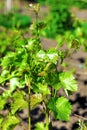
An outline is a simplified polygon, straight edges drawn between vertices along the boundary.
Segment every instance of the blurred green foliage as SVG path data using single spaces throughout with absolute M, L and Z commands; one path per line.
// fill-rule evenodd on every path
M 66 4 L 68 6 L 75 6 L 81 8 L 81 9 L 86 8 L 87 8 L 87 1 L 85 0 L 65 0 L 67 1 L 63 0 L 54 0 L 56 1 L 51 0 L 47 0 L 41 1 L 43 0 L 37 0 L 37 2 L 38 2 L 42 5 L 48 4 L 51 5 L 55 2 L 56 4 L 56 2 L 59 3 Z
M 57 0 L 53 1 L 45 0 L 45 4 L 46 3 L 48 4 L 50 8 L 50 12 L 46 19 L 49 27 L 45 29 L 45 36 L 49 37 L 54 38 L 59 34 L 64 34 L 65 31 L 71 29 L 73 29 L 73 22 L 71 14 L 69 10 L 70 6 L 70 3 L 67 2 L 69 2 L 68 0 L 64 1 L 65 0 L 59 1 Z M 40 0 L 39 1 L 40 3 Z
M 79 126 L 80 127 L 75 130 L 87 130 L 87 121 L 82 121 L 80 119 L 78 123 Z
M 3 26 L 7 28 L 13 28 L 11 27 L 22 28 L 27 27 L 31 24 L 31 20 L 30 16 L 28 16 L 15 12 L 17 13 L 10 12 L 7 14 L 1 14 L 0 17 L 0 26 Z
M 87 39 L 86 41 L 87 33 L 87 24 L 86 20 L 85 22 L 77 18 L 76 17 L 73 13 L 71 13 L 70 9 L 73 7 L 77 7 L 81 9 L 87 9 L 87 1 L 85 0 L 65 0 L 67 1 L 63 0 L 54 0 L 56 1 L 51 0 L 47 0 L 43 1 L 39 0 L 37 1 L 44 5 L 49 5 L 49 13 L 46 18 L 46 23 L 47 21 L 48 28 L 44 28 L 46 29 L 42 32 L 42 35 L 49 38 L 53 38 L 57 40 L 58 46 L 62 46 L 63 44 L 67 43 L 68 48 L 69 47 L 71 46 L 73 41 L 75 41 L 73 42 L 79 45 L 77 46 L 82 45 L 84 51 L 87 51 Z M 79 38 L 79 42 L 77 42 L 78 40 Z
M 46 21 L 47 19 L 48 28 L 46 28 L 44 33 L 42 34 L 45 36 L 50 38 L 54 38 L 59 34 L 64 34 L 65 32 L 65 31 L 69 30 L 73 30 L 75 29 L 74 22 L 75 22 L 73 16 L 70 11 L 70 8 L 74 6 L 75 8 L 75 6 L 81 8 L 87 8 L 87 2 L 82 0 L 77 1 L 75 0 L 60 0 L 62 1 L 58 0 L 54 0 L 56 1 L 50 0 L 45 0 L 43 1 L 39 0 L 37 1 L 43 5 L 49 5 L 50 8 L 49 15 L 47 15 Z
M 69 11 L 69 9 L 66 4 L 62 4 L 61 2 L 57 4 L 55 1 L 50 8 L 50 15 L 48 19 L 47 17 L 48 21 L 48 24 L 49 28 L 47 29 L 46 30 L 47 37 L 51 37 L 55 38 L 57 34 L 64 34 L 65 31 L 73 28 L 73 23 L 72 19 L 71 14 Z
M 0 57 L 2 57 L 8 53 L 10 51 L 15 51 L 15 49 L 13 48 L 20 46 L 21 44 L 25 44 L 26 40 L 24 40 L 23 35 L 25 32 L 24 30 L 19 30 L 19 31 L 16 29 L 8 29 L 4 27 L 0 27 Z

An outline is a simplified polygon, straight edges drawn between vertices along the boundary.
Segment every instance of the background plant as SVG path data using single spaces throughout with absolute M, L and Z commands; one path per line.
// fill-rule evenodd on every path
M 69 10 L 69 5 L 64 2 L 65 1 L 59 1 L 61 2 L 57 1 L 52 1 L 52 3 L 50 5 L 50 14 L 48 19 L 47 17 L 48 21 L 48 25 L 49 24 L 48 28 L 46 28 L 45 32 L 46 30 L 46 35 L 47 37 L 51 37 L 52 38 L 53 37 L 54 38 L 59 34 L 65 34 L 63 33 L 67 30 L 73 29 L 73 22 L 71 14 Z
M 87 7 L 87 5 L 86 7 L 87 3 L 86 1 L 78 0 L 80 1 L 73 0 L 69 1 L 69 0 L 64 1 L 64 0 L 61 1 L 57 0 L 54 1 L 50 0 L 52 1 L 47 0 L 43 1 L 43 2 L 39 0 L 40 3 L 46 5 L 50 6 L 49 7 L 50 12 L 46 19 L 49 26 L 45 30 L 42 34 L 43 35 L 46 37 L 52 38 L 56 38 L 57 36 L 61 34 L 62 35 L 63 35 L 68 31 L 70 31 L 72 35 L 73 33 L 74 35 L 74 30 L 77 30 L 75 31 L 79 30 L 78 27 L 79 29 L 79 24 L 76 24 L 76 22 L 78 23 L 75 17 L 71 12 L 70 9 L 73 7 L 83 8 Z M 82 27 L 81 30 L 83 30 Z
M 0 57 L 2 57 L 8 53 L 10 51 L 14 51 L 16 47 L 17 47 L 26 42 L 26 40 L 24 38 L 24 34 L 26 34 L 26 31 L 28 33 L 27 29 L 22 30 L 24 29 L 19 30 L 21 29 L 18 30 L 17 28 L 9 29 L 8 29 L 4 27 L 0 26 L 0 34 L 1 32 L 0 39 Z
M 86 8 L 87 8 L 87 1 L 85 0 L 78 0 L 80 1 L 72 0 L 68 1 L 70 0 L 66 0 L 66 2 L 63 0 L 62 1 L 62 2 L 59 0 L 56 1 L 59 3 L 64 3 L 69 6 L 75 6 L 81 8 L 81 9 Z M 52 4 L 55 3 L 51 0 L 47 0 L 41 1 L 42 0 L 37 0 L 37 2 L 38 2 L 42 5 L 48 4 Z
M 87 121 L 85 121 L 79 120 L 79 124 L 78 122 L 79 126 L 80 127 L 75 130 L 86 130 L 87 128 Z
M 16 27 L 17 28 L 21 28 L 28 27 L 31 23 L 31 18 L 28 16 L 21 14 L 17 12 L 16 13 L 14 12 L 10 12 L 7 14 L 1 14 L 0 17 L 0 26 L 3 26 L 8 28 L 12 28 Z

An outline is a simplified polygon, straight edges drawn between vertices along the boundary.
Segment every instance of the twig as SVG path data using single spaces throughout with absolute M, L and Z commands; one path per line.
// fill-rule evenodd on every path
M 83 75 L 87 75 L 87 72 L 83 72 L 85 73 L 78 71 L 77 70 L 76 74 Z
M 21 126 L 24 130 L 28 130 L 27 129 L 21 122 Z
M 6 89 L 0 86 L 0 89 L 4 91 L 6 91 Z
M 81 116 L 76 114 L 74 114 L 74 116 L 83 120 L 87 121 L 87 118 Z

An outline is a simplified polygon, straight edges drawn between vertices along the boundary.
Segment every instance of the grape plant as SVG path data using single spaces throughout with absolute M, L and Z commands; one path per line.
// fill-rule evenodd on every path
M 52 126 L 51 123 L 52 121 L 50 117 L 51 113 L 53 113 L 55 119 L 58 120 L 65 121 L 69 121 L 70 116 L 72 112 L 72 106 L 68 98 L 69 95 L 77 91 L 77 84 L 72 72 L 62 70 L 62 72 L 58 71 L 58 64 L 63 62 L 66 56 L 66 51 L 64 51 L 60 50 L 57 46 L 53 48 L 47 49 L 49 50 L 44 50 L 41 44 L 40 35 L 40 31 L 45 27 L 44 22 L 40 22 L 38 18 L 38 15 L 40 8 L 39 4 L 30 4 L 29 7 L 34 11 L 35 15 L 35 20 L 33 24 L 31 25 L 30 29 L 31 29 L 33 33 L 31 38 L 24 38 L 23 36 L 23 42 L 20 43 L 20 39 L 19 42 L 20 44 L 17 45 L 15 40 L 16 45 L 14 50 L 13 51 L 9 51 L 4 57 L 0 59 L 0 107 L 0 111 L 6 110 L 6 106 L 8 106 L 8 111 L 6 115 L 2 113 L 0 113 L 0 130 L 13 130 L 17 125 L 21 125 L 21 120 L 18 114 L 18 112 L 25 109 L 25 107 L 28 111 L 28 128 L 25 129 L 27 130 L 31 130 L 32 128 L 31 121 L 32 117 L 31 114 L 31 110 L 37 106 L 38 104 L 42 103 L 42 108 L 41 112 L 45 114 L 45 121 L 43 122 L 39 122 L 35 124 L 35 130 L 50 130 Z M 57 92 L 61 89 L 65 90 L 66 96 L 59 96 Z M 75 49 L 75 44 L 74 47 Z

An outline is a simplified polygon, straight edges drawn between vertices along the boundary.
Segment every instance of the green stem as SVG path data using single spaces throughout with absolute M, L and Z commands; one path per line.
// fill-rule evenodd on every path
M 11 75 L 6 78 L 5 79 L 0 81 L 0 85 L 1 84 L 6 81 L 12 79 L 10 78 L 14 78 L 19 76 L 21 75 L 14 74 L 16 75 Z
M 0 86 L 0 88 L 2 91 L 6 91 L 6 89 Z
M 38 13 L 37 12 L 35 13 L 36 19 L 36 29 L 37 31 L 36 38 L 39 39 L 39 35 L 38 22 Z
M 16 77 L 14 76 L 9 76 L 9 77 L 1 81 L 0 84 L 1 84 L 6 81 L 10 79 Z
M 30 106 L 30 90 L 31 92 L 30 88 L 30 84 L 28 87 L 28 130 L 31 130 L 31 114 L 30 109 L 31 111 Z
M 49 128 L 50 122 L 49 111 L 46 107 L 46 127 L 50 130 L 50 126 Z

